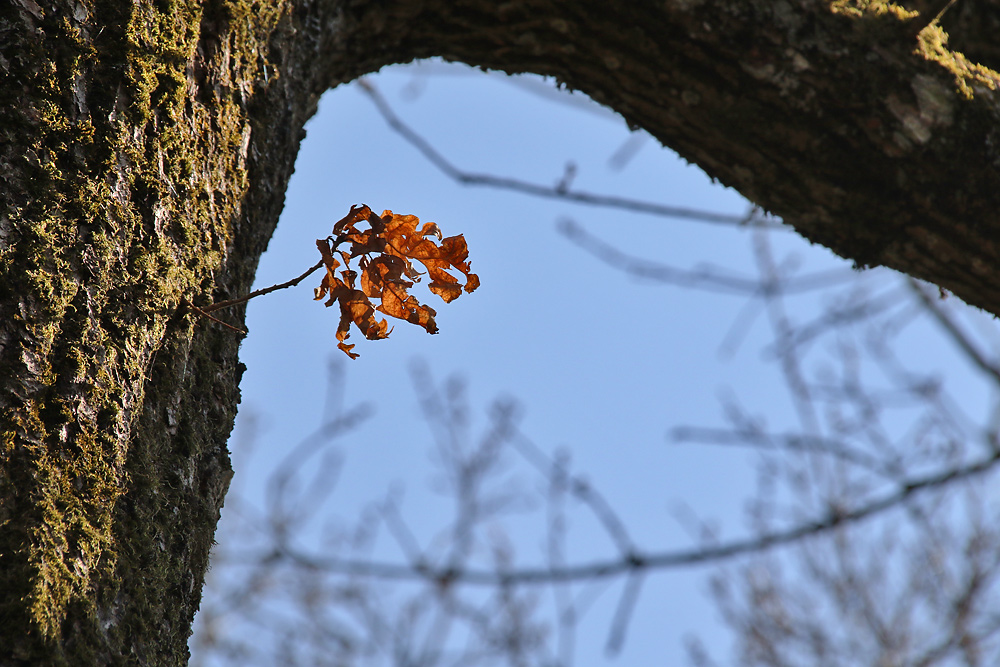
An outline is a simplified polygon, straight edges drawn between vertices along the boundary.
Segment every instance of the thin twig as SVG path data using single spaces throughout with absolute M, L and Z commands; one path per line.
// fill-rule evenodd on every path
M 323 266 L 323 262 L 321 259 L 318 263 L 296 278 L 283 283 L 260 289 L 238 298 L 211 304 L 200 309 L 195 309 L 200 313 L 207 316 L 207 313 L 240 304 L 248 301 L 253 298 L 278 290 L 296 286 L 304 279 Z
M 915 37 L 926 28 L 934 24 L 938 24 L 944 15 L 958 0 L 936 0 L 936 2 L 928 9 L 920 13 L 913 21 L 909 28 L 910 32 Z
M 640 259 L 626 253 L 591 234 L 571 219 L 564 218 L 558 222 L 557 231 L 567 239 L 602 262 L 636 277 L 681 286 L 728 294 L 750 295 L 756 297 L 778 290 L 788 294 L 794 294 L 824 289 L 853 280 L 856 276 L 852 271 L 840 269 L 821 271 L 797 277 L 794 281 L 787 280 L 779 284 L 772 280 L 770 284 L 759 280 L 726 274 L 714 267 L 701 267 L 689 270 L 676 268 L 662 263 Z M 761 222 L 752 211 L 741 218 L 748 227 L 761 228 Z M 771 225 L 763 225 L 764 228 L 770 229 Z
M 588 507 L 616 545 L 623 558 L 635 553 L 634 544 L 624 524 L 605 498 L 581 477 L 571 475 L 560 460 L 550 458 L 523 433 L 516 432 L 509 443 L 523 458 L 531 464 L 552 483 L 561 482 L 572 495 Z
M 196 313 L 232 330 L 245 335 L 249 332 L 248 331 L 227 323 L 211 315 L 207 312 L 191 303 L 184 301 L 186 306 Z
M 909 278 L 908 283 L 912 290 L 919 298 L 927 311 L 945 330 L 949 335 L 950 339 L 959 347 L 972 364 L 990 377 L 994 383 L 1000 384 L 1000 368 L 986 357 L 973 343 L 940 305 L 916 280 Z
M 384 523 L 409 562 L 416 568 L 423 568 L 425 560 L 417 539 L 410 530 L 401 516 L 394 498 L 388 499 L 378 507 Z
M 295 564 L 312 569 L 390 580 L 440 580 L 446 576 L 450 583 L 480 586 L 545 585 L 557 582 L 606 579 L 643 570 L 651 571 L 718 562 L 740 556 L 763 552 L 773 548 L 801 542 L 806 537 L 818 535 L 867 519 L 899 506 L 921 492 L 942 487 L 989 472 L 1000 462 L 1000 450 L 971 464 L 901 483 L 896 490 L 850 511 L 832 512 L 823 518 L 804 522 L 785 530 L 769 532 L 753 538 L 732 541 L 715 546 L 648 554 L 634 553 L 627 557 L 568 566 L 556 569 L 548 567 L 493 571 L 480 569 L 451 569 L 443 571 L 434 568 L 414 569 L 411 565 L 327 557 L 318 557 L 280 546 L 265 554 L 248 552 L 240 555 L 230 554 L 224 558 L 229 562 L 259 562 L 264 558 L 283 558 Z
M 722 446 L 732 445 L 763 449 L 784 450 L 796 452 L 817 452 L 858 466 L 867 470 L 885 474 L 885 463 L 861 450 L 856 450 L 839 439 L 807 434 L 796 435 L 772 434 L 753 429 L 728 429 L 682 426 L 673 428 L 670 432 L 670 437 L 676 442 L 696 442 Z
M 633 572 L 627 579 L 613 619 L 605 649 L 605 654 L 609 657 L 615 657 L 619 655 L 624 644 L 630 619 L 637 603 L 644 577 Z

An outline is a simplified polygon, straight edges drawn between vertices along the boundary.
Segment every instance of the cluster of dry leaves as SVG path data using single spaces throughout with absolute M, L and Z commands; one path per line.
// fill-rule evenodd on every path
M 437 332 L 434 309 L 421 303 L 406 291 L 424 274 L 414 269 L 411 259 L 421 262 L 432 281 L 428 288 L 448 303 L 458 298 L 463 290 L 472 293 L 480 284 L 478 276 L 470 272 L 467 245 L 462 235 L 443 238 L 437 223 L 426 223 L 418 229 L 419 219 L 412 215 L 397 215 L 386 209 L 379 217 L 366 205 L 352 206 L 349 213 L 334 225 L 332 236 L 316 241 L 326 272 L 315 294 L 316 301 L 326 297 L 326 307 L 339 303 L 342 315 L 337 331 L 338 347 L 352 358 L 360 356 L 351 351 L 354 345 L 345 343 L 353 322 L 369 340 L 386 338 L 391 331 L 385 319 L 376 319 L 375 311 L 419 325 L 432 334 Z M 453 269 L 465 275 L 464 287 L 448 271 Z M 360 283 L 358 287 L 359 273 L 350 267 L 350 261 L 359 257 Z M 360 231 L 356 225 L 367 221 L 369 229 Z M 349 250 L 341 250 L 340 245 L 350 242 Z M 343 270 L 337 271 L 341 264 L 335 255 L 343 259 Z

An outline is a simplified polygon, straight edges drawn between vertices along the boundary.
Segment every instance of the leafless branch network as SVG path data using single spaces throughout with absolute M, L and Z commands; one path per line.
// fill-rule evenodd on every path
M 731 354 L 751 327 L 766 327 L 770 341 L 764 352 L 783 380 L 790 419 L 761 417 L 771 406 L 748 405 L 730 394 L 722 397 L 725 425 L 672 425 L 667 437 L 676 446 L 740 447 L 758 462 L 758 489 L 746 508 L 747 535 L 727 538 L 696 519 L 696 546 L 656 552 L 641 550 L 630 531 L 627 510 L 616 508 L 573 467 L 569 451 L 538 446 L 520 429 L 517 405 L 496 401 L 479 435 L 460 380 L 436 381 L 425 368 L 415 367 L 413 384 L 433 443 L 436 488 L 450 504 L 433 529 L 415 528 L 399 488 L 391 489 L 351 524 L 338 524 L 327 517 L 343 456 L 338 447 L 372 412 L 331 399 L 320 429 L 292 447 L 269 481 L 266 507 L 254 508 L 234 487 L 225 509 L 237 518 L 221 538 L 193 646 L 196 664 L 421 665 L 573 665 L 578 624 L 612 580 L 622 584 L 605 644 L 610 655 L 620 652 L 645 582 L 662 570 L 711 564 L 711 593 L 735 639 L 734 663 L 751 666 L 808 665 L 991 665 L 1000 663 L 1000 533 L 995 486 L 1000 455 L 1000 410 L 970 407 L 969 393 L 1000 395 L 996 329 L 925 285 L 884 272 L 863 274 L 848 270 L 801 273 L 789 257 L 777 257 L 770 236 L 778 225 L 755 211 L 733 217 L 572 191 L 570 173 L 555 188 L 460 170 L 399 119 L 370 82 L 361 85 L 389 125 L 442 172 L 459 182 L 627 210 L 749 228 L 757 275 L 740 275 L 710 264 L 685 270 L 631 255 L 566 220 L 560 227 L 567 240 L 618 272 L 664 284 L 737 295 L 745 300 L 721 346 Z M 572 518 L 582 513 L 597 523 L 614 556 L 599 560 L 569 550 Z M 936 370 L 923 367 L 925 346 L 953 349 L 970 379 L 956 391 Z M 535 531 L 543 548 L 534 562 L 514 550 L 515 523 Z M 687 650 L 693 665 L 717 665 L 714 651 L 690 637 Z M 252 428 L 246 442 L 234 444 L 236 453 L 253 450 Z M 330 394 L 339 396 L 343 378 L 331 375 Z M 791 301 L 807 297 L 814 306 L 802 309 Z

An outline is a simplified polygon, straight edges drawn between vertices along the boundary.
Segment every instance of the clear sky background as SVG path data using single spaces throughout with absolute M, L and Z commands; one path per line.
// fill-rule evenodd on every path
M 754 490 L 754 458 L 741 450 L 673 444 L 666 435 L 673 426 L 722 426 L 721 397 L 732 396 L 778 431 L 795 422 L 776 368 L 760 352 L 771 336 L 762 320 L 744 317 L 747 298 L 639 281 L 595 259 L 558 233 L 558 221 L 567 219 L 629 254 L 685 269 L 710 264 L 739 277 L 756 278 L 748 231 L 457 185 L 389 129 L 356 82 L 326 94 L 307 130 L 278 230 L 260 264 L 257 287 L 287 281 L 318 261 L 315 244 L 354 203 L 411 214 L 439 224 L 446 235 L 464 233 L 482 288 L 446 306 L 419 285 L 411 292 L 438 310 L 438 336 L 400 322 L 387 341 L 366 341 L 356 330 L 350 337 L 361 357 L 353 362 L 336 349 L 337 312 L 311 300 L 316 279 L 250 302 L 241 359 L 247 364 L 237 438 L 252 414 L 261 429 L 253 458 L 237 455 L 234 485 L 245 499 L 263 505 L 265 481 L 283 456 L 320 423 L 329 360 L 346 371 L 346 404 L 371 403 L 375 417 L 335 445 L 345 460 L 329 501 L 329 513 L 348 523 L 391 488 L 404 490 L 401 505 L 405 520 L 425 548 L 439 529 L 447 506 L 433 489 L 433 439 L 420 411 L 408 368 L 421 361 L 439 384 L 456 375 L 466 380 L 470 406 L 480 428 L 493 400 L 509 397 L 518 403 L 521 429 L 544 451 L 569 450 L 573 471 L 587 478 L 615 508 L 639 549 L 657 552 L 696 546 L 696 540 L 676 515 L 681 505 L 715 524 L 722 538 L 745 536 L 744 503 Z M 389 68 L 369 79 L 409 125 L 460 168 L 548 184 L 559 182 L 569 161 L 577 166 L 572 188 L 738 215 L 747 211 L 748 203 L 647 137 L 622 169 L 609 161 L 634 135 L 620 118 L 581 97 L 539 93 L 540 79 L 523 80 L 440 64 Z M 707 569 L 689 568 L 650 574 L 643 588 L 618 665 L 685 665 L 683 637 L 697 634 L 722 658 L 730 658 L 728 638 L 707 595 Z M 575 664 L 585 667 L 607 664 L 604 646 L 623 582 L 609 584 L 579 624 Z M 802 271 L 851 270 L 848 263 L 790 233 L 773 234 L 778 260 L 797 257 Z M 615 557 L 615 545 L 580 512 L 571 528 L 569 562 Z M 518 566 L 544 564 L 544 548 L 536 517 L 512 534 Z M 405 562 L 399 548 L 389 538 L 378 542 L 379 560 Z M 511 453 L 511 465 L 529 488 L 540 484 L 538 475 Z M 736 333 L 740 344 L 733 355 L 720 350 Z

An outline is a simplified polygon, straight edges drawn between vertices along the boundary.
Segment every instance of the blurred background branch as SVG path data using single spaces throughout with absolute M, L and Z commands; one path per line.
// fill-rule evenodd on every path
M 410 379 L 430 441 L 431 487 L 447 504 L 429 517 L 409 513 L 404 484 L 371 490 L 371 502 L 347 523 L 333 512 L 348 450 L 369 420 L 397 420 L 398 389 L 379 388 L 380 401 L 348 405 L 344 365 L 331 364 L 321 425 L 289 448 L 269 473 L 263 507 L 247 500 L 239 473 L 230 492 L 192 647 L 193 665 L 573 665 L 587 659 L 577 650 L 583 618 L 606 606 L 605 648 L 608 657 L 620 654 L 651 579 L 671 569 L 701 566 L 710 576 L 710 595 L 733 641 L 730 657 L 694 634 L 685 639 L 690 664 L 791 665 L 992 665 L 1000 662 L 1000 529 L 996 521 L 1000 367 L 995 326 L 935 288 L 886 271 L 802 270 L 796 254 L 775 242 L 781 224 L 753 209 L 739 217 L 574 190 L 575 169 L 567 169 L 554 186 L 460 170 L 398 116 L 370 80 L 358 84 L 391 128 L 454 181 L 599 207 L 729 225 L 748 233 L 755 274 L 702 260 L 687 269 L 624 249 L 622 228 L 601 223 L 598 234 L 564 215 L 558 231 L 588 261 L 642 283 L 732 295 L 742 300 L 718 335 L 720 356 L 731 358 L 752 341 L 780 379 L 783 395 L 768 396 L 770 413 L 762 417 L 744 404 L 760 397 L 721 392 L 722 424 L 691 424 L 664 412 L 665 441 L 650 446 L 713 448 L 745 452 L 756 465 L 756 488 L 746 503 L 744 529 L 728 535 L 687 507 L 679 521 L 689 528 L 689 543 L 652 549 L 631 518 L 634 507 L 614 501 L 576 467 L 569 446 L 536 443 L 521 424 L 531 406 L 500 398 L 482 411 L 472 408 L 465 382 L 414 364 Z M 991 397 L 986 411 L 949 391 L 943 378 L 903 351 L 917 331 L 928 336 L 927 350 L 955 349 L 978 395 Z M 264 450 L 259 416 L 246 410 L 232 448 L 239 469 Z M 595 307 L 595 317 L 619 318 L 637 327 L 610 306 Z M 518 553 L 525 534 L 539 546 L 534 556 Z M 727 485 L 705 469 L 704 485 Z M 682 311 L 671 326 L 686 326 Z

